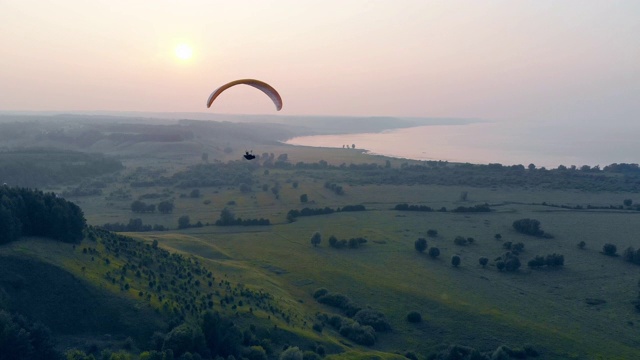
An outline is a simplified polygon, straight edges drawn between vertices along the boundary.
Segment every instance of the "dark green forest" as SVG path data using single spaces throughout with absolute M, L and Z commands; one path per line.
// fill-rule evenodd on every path
M 46 193 L 25 188 L 13 188 L 6 186 L 0 186 L 0 243 L 5 243 L 17 240 L 22 236 L 36 236 L 45 237 L 64 242 L 77 243 L 83 239 L 83 231 L 86 224 L 82 210 L 75 204 L 58 197 L 53 193 Z

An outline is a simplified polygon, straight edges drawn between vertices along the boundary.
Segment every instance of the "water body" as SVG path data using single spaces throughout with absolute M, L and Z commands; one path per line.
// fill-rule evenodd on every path
M 299 137 L 288 140 L 288 144 L 304 146 L 341 148 L 345 145 L 355 144 L 357 149 L 366 149 L 369 153 L 394 157 L 418 160 L 444 160 L 452 162 L 466 162 L 479 164 L 498 163 L 505 165 L 521 164 L 526 166 L 532 163 L 539 167 L 555 168 L 561 165 L 569 166 L 596 165 L 602 167 L 614 163 L 640 163 L 640 124 L 630 124 L 622 126 L 612 126 L 604 122 L 577 125 L 547 121 L 530 123 L 502 122 L 487 122 L 457 125 L 433 125 L 391 130 L 375 133 L 309 136 Z

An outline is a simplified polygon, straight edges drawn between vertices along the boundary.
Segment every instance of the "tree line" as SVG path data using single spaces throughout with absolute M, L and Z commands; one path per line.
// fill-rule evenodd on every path
M 436 210 L 426 205 L 411 205 L 406 203 L 402 203 L 398 204 L 394 207 L 394 210 L 401 211 L 409 211 L 428 212 L 432 212 Z M 491 210 L 490 205 L 486 204 L 479 204 L 472 206 L 464 207 L 466 206 L 460 206 L 450 211 L 453 212 L 490 212 Z M 436 211 L 440 212 L 447 212 L 446 207 L 442 207 Z
M 0 186 L 0 243 L 7 243 L 16 240 L 22 236 L 42 236 L 65 242 L 76 243 L 81 242 L 86 222 L 82 210 L 75 204 L 58 197 L 53 193 L 45 193 L 41 191 L 23 188 Z
M 331 214 L 335 212 L 347 212 L 362 211 L 366 211 L 366 207 L 363 205 L 347 205 L 341 208 L 339 207 L 335 209 L 329 207 L 319 208 L 310 208 L 306 207 L 300 210 L 294 209 L 288 211 L 287 216 L 287 220 L 292 223 L 298 217 L 311 216 Z

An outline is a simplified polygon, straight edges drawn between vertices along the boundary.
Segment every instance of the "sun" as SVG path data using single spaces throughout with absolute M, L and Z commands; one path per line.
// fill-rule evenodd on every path
M 177 46 L 176 45 L 175 52 L 176 57 L 182 60 L 188 60 L 193 57 L 193 52 L 191 47 L 189 45 L 185 44 L 181 44 Z

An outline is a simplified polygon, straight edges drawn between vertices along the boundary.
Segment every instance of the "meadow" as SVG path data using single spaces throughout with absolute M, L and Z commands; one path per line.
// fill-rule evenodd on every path
M 327 162 L 328 168 L 279 166 L 259 160 L 249 165 L 240 158 L 245 146 L 233 146 L 232 151 L 212 152 L 206 160 L 201 154 L 215 146 L 194 138 L 190 147 L 165 143 L 163 152 L 153 153 L 158 144 L 137 143 L 130 149 L 120 147 L 117 152 L 125 169 L 111 175 L 99 195 L 65 197 L 81 207 L 89 224 L 95 226 L 138 218 L 145 224 L 162 225 L 167 231 L 126 232 L 122 234 L 191 259 L 232 283 L 271 294 L 279 315 L 256 311 L 255 321 L 284 329 L 308 349 L 319 343 L 330 349 L 328 358 L 397 358 L 411 353 L 424 360 L 454 345 L 474 348 L 488 355 L 503 345 L 512 349 L 533 348 L 543 359 L 630 359 L 640 355 L 640 314 L 633 305 L 638 296 L 638 267 L 621 258 L 602 255 L 603 244 L 614 243 L 620 255 L 628 246 L 638 246 L 638 209 L 623 204 L 625 199 L 634 199 L 637 192 L 590 190 L 588 185 L 581 188 L 506 184 L 492 181 L 491 185 L 460 184 L 460 179 L 451 179 L 452 185 L 416 181 L 395 184 L 372 181 L 372 173 L 348 169 L 350 164 L 375 164 L 379 172 L 398 171 L 421 162 L 366 155 L 358 150 L 297 147 L 271 142 L 263 143 L 253 152 L 286 156 L 285 164 Z M 318 317 L 318 313 L 343 314 L 339 309 L 319 303 L 312 295 L 320 288 L 347 296 L 356 305 L 383 313 L 391 327 L 390 332 L 379 332 L 374 346 L 357 345 Z M 93 284 L 121 296 L 121 290 L 104 281 L 105 266 L 92 264 L 79 251 L 92 243 L 86 239 L 70 251 L 70 245 L 46 244 L 29 239 L 0 249 L 3 255 L 19 253 L 58 266 Z M 150 182 L 140 187 L 131 183 L 168 178 L 195 165 L 237 162 L 248 169 L 249 177 L 218 186 L 180 187 L 173 183 Z M 525 244 L 519 255 L 522 266 L 515 272 L 498 271 L 496 258 L 504 255 L 506 242 Z M 289 210 L 305 208 L 333 208 L 363 204 L 367 210 L 286 219 Z M 213 226 L 225 207 L 242 219 L 267 218 L 272 224 L 267 226 Z M 534 237 L 517 232 L 512 225 L 515 220 L 533 218 L 554 238 Z M 171 213 L 133 213 L 130 204 L 136 199 L 151 203 L 170 201 L 175 205 Z M 554 253 L 564 255 L 563 267 L 534 269 L 526 266 L 529 259 Z M 328 243 L 331 235 L 341 239 L 363 237 L 368 241 L 357 248 L 333 248 Z M 429 248 L 437 247 L 441 253 L 436 259 L 413 248 L 415 240 L 425 238 Z M 394 210 L 395 205 L 405 203 L 449 210 L 426 212 Z M 452 212 L 459 206 L 469 207 L 488 203 L 491 212 Z M 423 316 L 420 323 L 407 322 L 407 313 L 417 311 Z M 187 215 L 191 225 L 202 224 L 178 230 L 178 220 Z M 473 238 L 473 242 L 462 247 L 453 241 L 456 237 Z M 326 186 L 328 182 L 340 185 L 345 193 L 340 195 Z M 323 238 L 318 246 L 311 245 L 311 236 L 318 231 Z M 60 193 L 70 186 L 62 184 L 45 188 Z M 133 284 L 127 300 L 138 301 Z M 461 264 L 452 267 L 451 257 L 458 254 Z M 486 268 L 478 264 L 481 256 L 490 259 Z M 438 231 L 435 237 L 428 234 L 429 229 Z M 149 309 L 162 307 L 152 301 Z M 484 177 L 487 169 L 473 176 Z M 309 200 L 301 203 L 303 193 Z M 199 196 L 190 196 L 197 188 Z M 584 240 L 585 248 L 576 246 Z M 243 190 L 240 183 L 250 184 Z
M 461 344 L 489 352 L 502 344 L 517 347 L 530 344 L 547 356 L 562 358 L 625 357 L 638 352 L 637 312 L 632 305 L 637 293 L 637 269 L 634 265 L 600 254 L 605 243 L 615 243 L 620 250 L 635 245 L 639 212 L 628 210 L 581 210 L 550 207 L 542 203 L 566 205 L 619 206 L 629 194 L 564 190 L 524 189 L 497 186 L 490 188 L 431 185 L 344 185 L 345 195 L 337 195 L 324 187 L 321 171 L 311 174 L 294 170 L 270 170 L 267 175 L 259 168 L 252 192 L 244 193 L 235 188 L 202 188 L 200 198 L 176 198 L 174 214 L 144 214 L 139 216 L 146 223 L 159 223 L 175 228 L 178 215 L 187 214 L 193 222 L 213 223 L 225 206 L 243 218 L 269 217 L 274 225 L 262 227 L 224 227 L 208 226 L 177 231 L 131 234 L 148 241 L 158 240 L 162 247 L 240 266 L 238 282 L 253 278 L 256 286 L 267 280 L 283 292 L 282 302 L 299 303 L 296 310 L 307 323 L 304 329 L 310 333 L 316 312 L 332 310 L 315 302 L 312 295 L 318 287 L 345 294 L 357 302 L 383 312 L 392 324 L 393 332 L 382 335 L 373 349 L 389 352 L 413 351 L 422 355 L 445 344 Z M 100 199 L 79 198 L 90 223 L 97 225 L 112 219 L 124 220 L 132 216 L 126 205 L 102 206 Z M 337 207 L 349 204 L 365 204 L 367 211 L 298 218 L 294 223 L 288 223 L 285 216 L 288 210 L 305 207 Z M 515 274 L 496 271 L 494 259 L 504 253 L 503 242 L 524 243 L 523 266 Z M 392 209 L 398 203 L 424 204 L 436 209 L 489 203 L 494 211 L 488 213 L 400 212 Z M 554 239 L 542 239 L 517 233 L 510 225 L 519 218 L 536 218 Z M 563 254 L 566 260 L 563 268 L 532 270 L 526 266 L 527 259 L 553 253 Z M 339 238 L 364 237 L 369 241 L 359 249 L 335 249 L 328 246 L 328 239 L 332 234 Z M 413 242 L 422 237 L 442 251 L 436 260 L 414 250 Z M 408 323 L 405 318 L 411 310 L 420 311 L 425 321 L 418 325 Z M 270 191 L 261 191 L 261 184 L 282 184 L 277 200 Z M 338 161 L 371 161 L 364 154 L 351 153 Z M 452 241 L 456 236 L 474 237 L 474 244 L 458 246 Z M 313 232 L 320 232 L 324 238 L 319 247 L 311 246 L 310 239 Z M 298 160 L 296 148 L 281 148 L 293 164 Z M 457 253 L 463 261 L 458 268 L 451 267 L 450 258 Z M 318 150 L 318 158 L 332 158 L 334 150 Z M 311 149 L 300 149 L 299 159 L 309 159 Z M 480 267 L 478 259 L 483 256 L 491 259 L 487 268 Z M 590 306 L 586 299 L 602 299 L 604 303 Z M 308 195 L 309 203 L 301 204 L 299 198 L 303 193 Z M 437 229 L 438 237 L 427 236 L 427 229 Z M 324 336 L 339 336 L 327 328 Z M 586 242 L 584 250 L 576 246 L 581 240 Z M 467 193 L 466 201 L 460 200 L 463 192 Z M 493 237 L 502 234 L 500 241 Z

